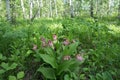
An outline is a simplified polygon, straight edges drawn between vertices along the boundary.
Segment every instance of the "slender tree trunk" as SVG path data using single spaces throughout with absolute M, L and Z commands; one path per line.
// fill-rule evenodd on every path
M 42 16 L 42 12 L 43 2 L 44 1 L 40 0 L 40 16 Z
M 50 5 L 49 3 L 50 9 L 50 17 L 52 17 L 52 1 L 50 0 Z
M 57 9 L 57 4 L 56 0 L 54 0 L 55 7 L 55 11 L 56 17 L 58 16 Z
M 70 0 L 69 4 L 70 2 L 70 13 L 72 19 L 74 16 L 73 4 L 73 2 L 74 1 Z
M 79 13 L 77 14 L 83 15 L 81 14 L 82 12 L 82 6 L 83 0 L 78 1 L 80 2 L 80 6 Z
M 118 11 L 118 17 L 120 21 L 120 0 L 119 0 L 119 4 Z
M 26 14 L 24 6 L 24 4 L 23 0 L 21 0 L 21 5 L 23 14 L 23 18 L 26 19 Z
M 93 17 L 95 16 L 92 14 L 94 14 L 93 11 L 93 0 L 91 0 L 90 5 L 90 16 Z
M 63 1 L 64 5 L 64 11 L 62 13 L 65 17 L 67 12 L 66 6 L 67 2 L 66 0 L 65 0 Z
M 9 21 L 11 21 L 11 17 L 10 6 L 10 1 L 8 0 L 6 0 L 6 7 L 7 19 Z
M 38 14 L 37 15 L 39 19 L 40 17 L 40 2 L 41 1 L 37 0 L 38 10 Z
M 33 0 L 29 0 L 30 6 L 30 14 L 29 12 L 30 16 L 30 20 L 31 19 L 33 14 L 32 9 L 33 11 Z
M 2 8 L 2 1 L 0 0 L 0 11 Z
M 108 2 L 108 6 L 107 15 L 111 14 L 110 13 L 111 7 L 112 2 L 111 4 L 112 0 L 109 0 Z
M 96 0 L 96 17 L 98 13 L 98 0 Z
M 11 1 L 10 8 L 11 6 L 11 21 L 13 25 L 16 21 L 17 12 L 16 11 L 16 5 L 15 0 L 11 0 L 13 1 L 9 0 Z

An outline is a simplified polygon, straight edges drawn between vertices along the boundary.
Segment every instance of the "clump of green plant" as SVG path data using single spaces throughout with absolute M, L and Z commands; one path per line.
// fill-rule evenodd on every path
M 37 44 L 34 44 L 33 46 L 33 50 L 35 50 L 36 54 L 33 56 L 36 56 L 36 60 L 38 58 L 38 61 L 41 57 L 42 61 L 41 59 L 41 64 L 39 68 L 38 67 L 37 72 L 41 72 L 43 76 L 43 79 L 49 79 L 60 80 L 65 79 L 63 80 L 74 79 L 79 79 L 79 71 L 80 67 L 79 67 L 82 63 L 84 61 L 83 59 L 83 55 L 77 53 L 77 49 L 79 42 L 74 40 L 71 42 L 67 39 L 63 39 L 65 40 L 61 41 L 56 37 L 58 36 L 54 34 L 52 40 L 41 37 L 41 46 L 38 47 Z M 39 58 L 37 57 L 39 56 Z

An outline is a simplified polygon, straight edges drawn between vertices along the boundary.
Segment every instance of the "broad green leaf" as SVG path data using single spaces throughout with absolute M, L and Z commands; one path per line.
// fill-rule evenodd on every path
M 68 74 L 67 73 L 64 77 L 64 80 L 70 80 L 70 78 Z
M 80 79 L 85 79 L 85 74 L 80 74 Z
M 18 64 L 14 63 L 8 68 L 10 69 L 14 69 L 18 66 L 16 65 Z
M 62 55 L 70 55 L 74 53 L 75 52 L 78 45 L 78 42 L 76 42 L 69 45 L 70 46 L 65 46 L 65 48 L 63 52 L 64 54 Z
M 0 69 L 0 74 L 3 74 L 5 71 L 6 70 Z
M 6 60 L 7 59 L 5 55 L 4 57 L 3 55 L 2 60 Z
M 30 55 L 32 52 L 32 50 L 28 50 L 26 54 L 25 55 L 26 57 Z
M 106 72 L 102 73 L 102 75 L 104 79 L 113 80 L 113 79 L 110 73 L 109 72 Z
M 8 63 L 2 62 L 1 65 L 1 67 L 5 69 L 5 70 L 9 70 L 9 68 Z
M 17 75 L 17 79 L 19 79 L 23 78 L 25 74 L 24 73 L 23 71 L 19 72 Z
M 55 57 L 48 54 L 40 54 L 41 58 L 47 63 L 51 65 L 53 68 L 57 68 L 57 63 Z
M 40 67 L 37 71 L 42 73 L 45 78 L 50 79 L 56 79 L 55 72 L 53 68 L 50 68 Z
M 74 64 L 70 65 L 72 66 L 68 68 L 73 72 L 78 72 L 80 67 L 78 66 L 82 63 L 80 62 L 76 60 L 75 59 Z
M 97 80 L 93 77 L 95 76 L 89 75 L 90 79 L 91 80 Z
M 73 54 L 73 52 L 75 52 L 78 45 L 78 42 L 76 42 L 70 45 L 69 46 L 69 54 Z
M 44 49 L 48 54 L 53 55 L 53 52 L 51 48 L 46 48 Z
M 9 76 L 9 80 L 17 80 L 15 76 Z
M 57 75 L 59 75 L 63 72 L 69 69 L 69 67 L 72 67 L 70 66 L 75 64 L 75 61 L 73 60 L 67 60 L 69 61 L 65 61 L 61 63 L 58 67 Z

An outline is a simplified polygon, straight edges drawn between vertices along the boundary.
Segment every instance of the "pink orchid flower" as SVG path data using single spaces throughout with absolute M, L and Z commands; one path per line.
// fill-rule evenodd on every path
M 37 45 L 33 45 L 33 49 L 32 47 L 33 50 L 37 50 Z
M 48 45 L 52 47 L 53 45 L 53 43 L 50 39 L 48 42 Z
M 40 40 L 41 38 L 42 47 L 43 47 L 47 46 L 47 42 L 46 42 L 45 38 L 41 37 Z
M 76 57 L 77 60 L 82 61 L 83 61 L 83 57 L 79 54 L 77 54 Z
M 53 34 L 53 40 L 56 41 L 57 39 L 57 35 L 55 34 Z
M 70 41 L 69 43 L 69 40 L 66 39 L 63 43 L 65 45 L 69 45 Z
M 71 58 L 71 56 L 67 55 L 63 57 L 63 60 L 70 60 Z

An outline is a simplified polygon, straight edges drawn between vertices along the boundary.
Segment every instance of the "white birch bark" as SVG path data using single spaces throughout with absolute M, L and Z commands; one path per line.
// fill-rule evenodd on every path
M 32 12 L 33 8 L 33 0 L 29 0 L 30 6 L 30 14 L 29 12 L 30 16 L 30 20 L 31 19 L 33 15 L 33 10 Z
M 23 14 L 23 18 L 26 19 L 26 14 L 24 4 L 23 0 L 21 0 L 21 6 Z
M 1 7 L 2 1 L 0 0 L 0 9 L 2 6 Z
M 40 16 L 42 16 L 42 10 L 43 4 L 43 0 L 40 0 L 40 11 L 41 9 L 40 13 L 41 11 Z
M 6 0 L 6 7 L 7 19 L 9 21 L 11 21 L 11 17 L 10 6 L 10 1 L 8 0 Z
M 57 5 L 57 4 L 56 0 L 54 0 L 55 7 L 55 11 L 56 17 L 58 16 Z
M 0 11 L 2 8 L 2 1 L 0 0 Z
M 40 2 L 41 1 L 37 0 L 38 10 L 39 8 L 38 13 L 37 15 L 39 19 L 40 17 Z
M 69 0 L 70 9 L 70 13 L 71 17 L 74 17 L 74 13 L 73 6 L 73 1 L 71 0 Z
M 118 11 L 118 17 L 120 21 L 120 0 L 119 0 Z
M 49 14 L 51 18 L 52 16 L 52 1 L 50 0 L 49 6 L 50 8 L 50 14 Z

